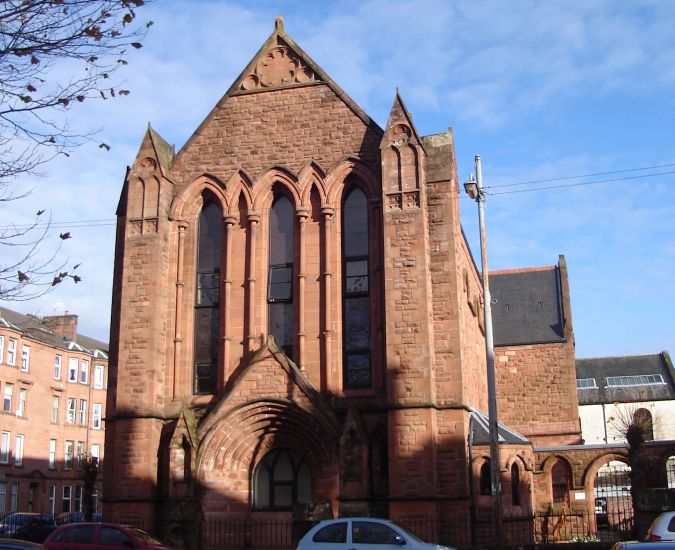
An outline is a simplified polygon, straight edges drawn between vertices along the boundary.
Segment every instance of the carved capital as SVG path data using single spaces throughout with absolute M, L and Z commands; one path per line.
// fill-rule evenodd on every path
M 239 220 L 238 217 L 231 215 L 226 215 L 223 217 L 223 221 L 227 229 L 228 228 L 229 228 L 236 224 Z

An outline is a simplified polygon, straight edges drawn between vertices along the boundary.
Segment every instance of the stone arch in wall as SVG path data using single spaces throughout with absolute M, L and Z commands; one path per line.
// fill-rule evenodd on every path
M 310 206 L 310 194 L 315 191 L 318 192 L 320 199 L 320 204 L 325 204 L 327 195 L 326 184 L 326 172 L 317 162 L 311 161 L 300 170 L 298 177 L 298 183 L 300 191 L 301 203 L 306 206 Z
M 505 508 L 511 508 L 514 515 L 519 515 L 525 513 L 531 513 L 533 508 L 532 495 L 534 491 L 533 484 L 532 467 L 528 464 L 524 458 L 518 455 L 511 455 L 507 461 L 506 466 L 506 471 L 502 479 L 502 491 L 503 503 Z
M 247 210 L 251 209 L 253 202 L 253 181 L 244 170 L 238 170 L 230 177 L 227 183 L 227 194 L 230 206 L 229 214 L 234 216 L 238 215 L 240 201 L 244 200 L 246 204 Z
M 571 499 L 570 493 L 574 485 L 573 470 L 567 458 L 557 455 L 552 455 L 545 460 L 542 468 L 547 477 L 547 486 L 549 497 L 549 501 L 554 507 L 559 506 L 569 506 Z
M 206 174 L 202 174 L 187 185 L 174 199 L 170 209 L 170 219 L 177 220 L 184 220 L 188 222 L 193 222 L 198 215 L 203 204 L 205 192 L 211 195 L 216 202 L 218 202 L 224 212 L 228 211 L 229 203 L 226 191 L 226 185 L 217 177 Z
M 480 507 L 490 506 L 491 502 L 490 498 L 491 492 L 490 458 L 488 453 L 481 453 L 473 457 L 471 467 L 472 493 L 476 504 Z
M 338 491 L 337 483 L 338 473 L 336 441 L 337 434 L 334 426 L 319 414 L 313 413 L 297 403 L 284 399 L 265 398 L 241 404 L 208 426 L 207 432 L 202 436 L 197 473 L 202 486 L 202 506 L 205 517 L 218 517 L 225 509 L 229 513 L 248 514 L 256 509 L 255 487 L 257 482 L 263 482 L 261 467 L 269 473 L 274 470 L 274 454 L 284 450 L 285 456 L 292 457 L 289 462 L 295 470 L 296 480 L 301 478 L 306 489 L 308 472 L 311 496 L 294 503 L 310 506 L 328 503 L 335 504 Z M 286 480 L 279 478 L 279 486 L 290 490 Z M 270 506 L 270 510 L 279 511 L 287 506 Z M 263 510 L 266 506 L 264 500 L 259 502 Z
M 275 199 L 278 192 L 282 191 L 288 196 L 296 210 L 303 206 L 300 187 L 297 176 L 290 170 L 281 166 L 275 166 L 263 174 L 254 182 L 253 191 L 253 209 L 265 217 L 268 211 Z
M 593 506 L 592 519 L 598 532 L 631 531 L 634 520 L 631 493 L 631 470 L 626 456 L 618 453 L 610 453 L 595 458 L 587 468 L 584 474 L 584 482 L 588 503 Z

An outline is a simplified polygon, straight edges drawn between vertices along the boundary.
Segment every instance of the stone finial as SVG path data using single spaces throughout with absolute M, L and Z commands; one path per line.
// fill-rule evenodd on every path
M 275 19 L 275 30 L 277 31 L 284 32 L 284 24 L 283 17 L 278 15 Z

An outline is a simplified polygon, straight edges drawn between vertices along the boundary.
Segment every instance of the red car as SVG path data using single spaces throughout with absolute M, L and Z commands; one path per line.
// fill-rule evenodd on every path
M 155 550 L 168 548 L 149 534 L 139 528 L 116 524 L 92 522 L 63 524 L 55 529 L 43 543 L 47 550 L 131 550 Z

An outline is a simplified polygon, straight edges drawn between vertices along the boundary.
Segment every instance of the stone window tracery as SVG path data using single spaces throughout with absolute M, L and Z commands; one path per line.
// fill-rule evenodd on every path
M 255 469 L 253 477 L 253 501 L 255 509 L 282 510 L 291 510 L 296 503 L 307 504 L 311 503 L 311 473 L 308 465 L 299 455 L 288 449 L 281 448 L 273 450 L 264 456 Z

